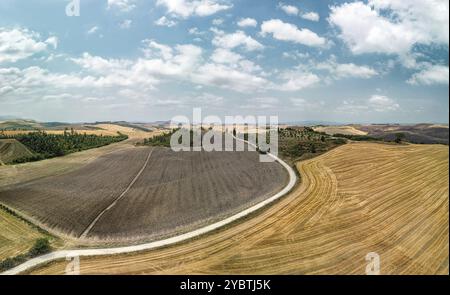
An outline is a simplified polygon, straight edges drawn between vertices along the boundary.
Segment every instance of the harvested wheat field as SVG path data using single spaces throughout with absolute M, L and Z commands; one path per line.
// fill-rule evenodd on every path
M 23 221 L 18 218 L 13 216 L 0 208 L 0 261 L 10 257 L 13 257 L 20 254 L 25 254 L 32 246 L 36 239 L 41 238 L 46 236 L 41 233 L 35 228 L 34 228 L 24 221 Z
M 60 175 L 13 186 L 0 190 L 0 202 L 19 211 L 35 223 L 56 235 L 60 234 L 73 239 L 80 238 L 85 242 L 114 243 L 133 242 L 174 235 L 226 217 L 269 197 L 282 189 L 288 181 L 288 174 L 278 162 L 268 163 L 260 163 L 258 152 L 174 152 L 168 148 L 138 147 L 107 154 L 77 170 Z
M 353 126 L 347 125 L 345 126 L 328 126 L 314 127 L 313 129 L 317 132 L 324 132 L 328 134 L 329 135 L 339 134 L 350 135 L 367 135 L 367 132 L 358 129 Z
M 366 266 L 365 255 L 370 252 L 377 252 L 380 256 L 382 274 L 449 274 L 448 258 L 449 248 L 448 166 L 449 148 L 442 145 L 388 145 L 372 143 L 352 143 L 337 148 L 316 158 L 297 164 L 303 181 L 293 192 L 276 204 L 245 221 L 204 237 L 175 246 L 135 254 L 101 257 L 81 258 L 81 273 L 88 274 L 266 274 L 363 274 Z M 47 274 L 64 273 L 65 262 L 56 262 L 32 271 L 34 273 Z

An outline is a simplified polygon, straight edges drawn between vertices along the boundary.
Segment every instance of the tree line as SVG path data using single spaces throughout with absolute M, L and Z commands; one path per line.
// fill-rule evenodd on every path
M 79 133 L 73 131 L 69 132 L 65 129 L 64 134 L 49 134 L 44 131 L 32 132 L 26 134 L 8 135 L 0 134 L 0 139 L 14 139 L 25 145 L 35 155 L 21 158 L 15 160 L 14 163 L 20 163 L 39 160 L 66 155 L 71 153 L 107 145 L 127 139 L 128 136 L 120 133 L 116 136 L 111 136 L 79 134 Z

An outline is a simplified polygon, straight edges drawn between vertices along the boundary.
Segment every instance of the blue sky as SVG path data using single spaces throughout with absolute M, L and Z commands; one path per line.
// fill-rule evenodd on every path
M 448 0 L 412 0 L 328 1 L 306 0 L 288 1 L 228 0 L 80 0 L 80 16 L 66 16 L 66 6 L 77 1 L 49 0 L 1 0 L 0 5 L 0 116 L 9 115 L 48 121 L 80 121 L 113 120 L 146 121 L 166 120 L 178 115 L 190 115 L 193 107 L 202 107 L 203 115 L 278 115 L 281 122 L 312 120 L 367 123 L 394 122 L 404 123 L 425 122 L 448 122 L 449 86 L 448 54 L 449 38 Z

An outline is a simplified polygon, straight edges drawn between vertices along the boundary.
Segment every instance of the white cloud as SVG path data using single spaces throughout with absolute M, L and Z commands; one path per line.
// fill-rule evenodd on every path
M 172 27 L 178 24 L 177 23 L 177 22 L 173 20 L 168 19 L 166 16 L 163 16 L 154 22 L 157 26 L 161 26 Z
M 347 114 L 353 113 L 356 114 L 366 112 L 390 112 L 395 111 L 400 109 L 400 105 L 393 99 L 386 96 L 380 95 L 373 95 L 368 99 L 356 101 L 352 100 L 344 100 L 341 105 L 336 108 L 336 111 L 340 112 L 344 112 Z
M 290 5 L 283 4 L 281 1 L 278 5 L 278 7 L 286 13 L 286 14 L 291 15 L 295 15 L 295 16 L 299 14 L 299 9 L 297 7 Z
M 449 24 L 449 0 L 431 0 L 427 1 L 417 0 L 404 1 L 384 0 L 371 0 L 368 5 L 361 2 L 347 3 L 332 7 L 328 21 L 340 30 L 339 36 L 355 54 L 370 53 L 403 54 L 407 54 L 415 44 L 442 44 L 448 46 Z
M 318 13 L 314 12 L 309 12 L 301 14 L 301 18 L 308 20 L 318 22 L 320 18 Z
M 279 8 L 285 12 L 286 14 L 294 16 L 299 16 L 304 19 L 312 21 L 319 21 L 320 18 L 318 13 L 314 12 L 307 12 L 301 13 L 299 9 L 296 6 L 284 4 L 285 3 L 280 2 L 278 5 L 278 9 Z
M 289 71 L 282 73 L 280 77 L 286 82 L 276 87 L 280 90 L 285 91 L 297 91 L 305 88 L 310 87 L 319 83 L 320 79 L 317 75 L 309 72 L 293 71 Z
M 272 34 L 273 38 L 284 41 L 288 41 L 309 46 L 320 47 L 325 47 L 327 42 L 325 38 L 320 37 L 315 33 L 305 28 L 299 28 L 294 25 L 289 23 L 285 23 L 278 19 L 273 19 L 268 21 L 264 21 L 261 26 L 261 33 L 264 37 L 267 34 Z
M 192 16 L 207 16 L 212 15 L 220 11 L 230 9 L 233 5 L 223 4 L 222 5 L 222 1 L 214 0 L 157 0 L 156 4 L 160 6 L 165 6 L 168 13 L 176 15 L 185 18 Z
M 221 48 L 217 48 L 213 53 L 211 57 L 212 60 L 217 63 L 226 64 L 236 64 L 243 58 L 242 56 L 227 49 Z
M 206 32 L 204 31 L 200 31 L 197 27 L 193 27 L 189 29 L 188 32 L 189 34 L 194 35 L 199 35 L 197 36 L 205 35 Z
M 288 58 L 296 60 L 301 59 L 309 58 L 310 57 L 309 53 L 306 52 L 304 53 L 297 50 L 295 51 L 287 52 L 283 52 L 282 55 L 284 58 Z
M 239 27 L 256 27 L 257 25 L 257 21 L 255 19 L 251 18 L 243 18 L 239 20 L 237 24 L 238 24 Z
M 35 54 L 46 51 L 49 45 L 56 49 L 59 40 L 53 36 L 42 42 L 40 35 L 37 33 L 26 29 L 16 28 L 12 29 L 0 28 L 0 63 L 9 62 L 16 62 L 19 60 L 25 59 Z
M 99 29 L 99 27 L 97 26 L 95 26 L 93 27 L 87 31 L 87 34 L 90 35 L 95 34 Z
M 372 95 L 369 99 L 368 104 L 371 108 L 378 112 L 390 111 L 394 111 L 399 109 L 400 107 L 398 103 L 397 103 L 392 99 L 386 96 L 378 95 Z
M 336 62 L 334 58 L 330 58 L 329 60 L 315 65 L 315 68 L 321 70 L 327 70 L 335 79 L 355 77 L 353 78 L 362 78 L 367 79 L 372 77 L 378 75 L 378 72 L 374 69 L 368 66 L 356 65 L 353 63 L 343 63 L 341 64 Z
M 218 19 L 213 19 L 212 24 L 216 26 L 219 26 L 223 24 L 224 23 L 224 19 L 220 18 L 216 18 Z
M 54 36 L 50 37 L 44 42 L 47 44 L 53 46 L 54 50 L 55 49 L 58 47 L 58 38 Z
M 430 85 L 441 84 L 445 85 L 445 84 L 449 85 L 449 67 L 440 65 L 434 65 L 426 68 L 419 72 L 414 74 L 407 82 L 407 83 L 415 85 Z
M 193 81 L 201 84 L 213 86 L 241 92 L 258 92 L 267 89 L 270 82 L 263 78 L 223 64 L 208 63 L 201 66 L 193 75 Z
M 248 73 L 259 72 L 262 70 L 260 66 L 251 61 L 246 59 L 241 55 L 231 51 L 232 50 L 221 48 L 217 48 L 211 56 L 211 60 L 219 64 L 226 64 L 234 69 L 238 69 L 244 72 Z
M 129 29 L 131 27 L 132 21 L 133 20 L 127 19 L 123 21 L 119 24 L 119 27 L 122 29 Z
M 265 47 L 260 43 L 251 37 L 246 35 L 243 31 L 237 31 L 234 33 L 227 34 L 222 31 L 215 30 L 215 36 L 212 42 L 215 46 L 230 49 L 235 48 L 241 46 L 245 48 L 248 51 L 260 50 Z
M 107 5 L 108 9 L 115 8 L 120 10 L 124 12 L 128 12 L 134 9 L 136 6 L 134 2 L 136 2 L 133 0 L 108 0 L 107 3 Z
M 93 56 L 86 52 L 82 56 L 78 58 L 74 58 L 70 59 L 70 60 L 79 65 L 85 69 L 93 72 L 102 74 L 106 74 L 110 73 L 114 71 L 125 69 L 130 66 L 132 62 L 128 60 L 111 59 L 107 59 L 97 56 Z
M 141 50 L 143 51 L 146 58 L 149 58 L 160 57 L 167 60 L 167 59 L 171 59 L 173 55 L 173 50 L 170 46 L 158 43 L 156 41 L 147 39 L 142 41 L 142 43 L 146 46 Z

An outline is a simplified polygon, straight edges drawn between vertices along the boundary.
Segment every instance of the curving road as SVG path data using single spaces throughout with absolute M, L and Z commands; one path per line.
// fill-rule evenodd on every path
M 231 223 L 256 211 L 275 201 L 288 193 L 295 185 L 297 178 L 293 169 L 278 157 L 272 154 L 267 154 L 283 166 L 288 171 L 289 177 L 289 182 L 281 191 L 259 203 L 242 211 L 223 220 L 180 235 L 165 239 L 143 244 L 123 247 L 96 249 L 64 250 L 52 252 L 32 259 L 9 270 L 1 274 L 4 275 L 12 275 L 19 274 L 29 269 L 48 262 L 59 259 L 64 259 L 68 257 L 81 256 L 95 256 L 121 254 L 154 249 L 174 244 L 188 240 L 213 231 Z M 234 137 L 238 140 L 242 141 L 244 140 Z

